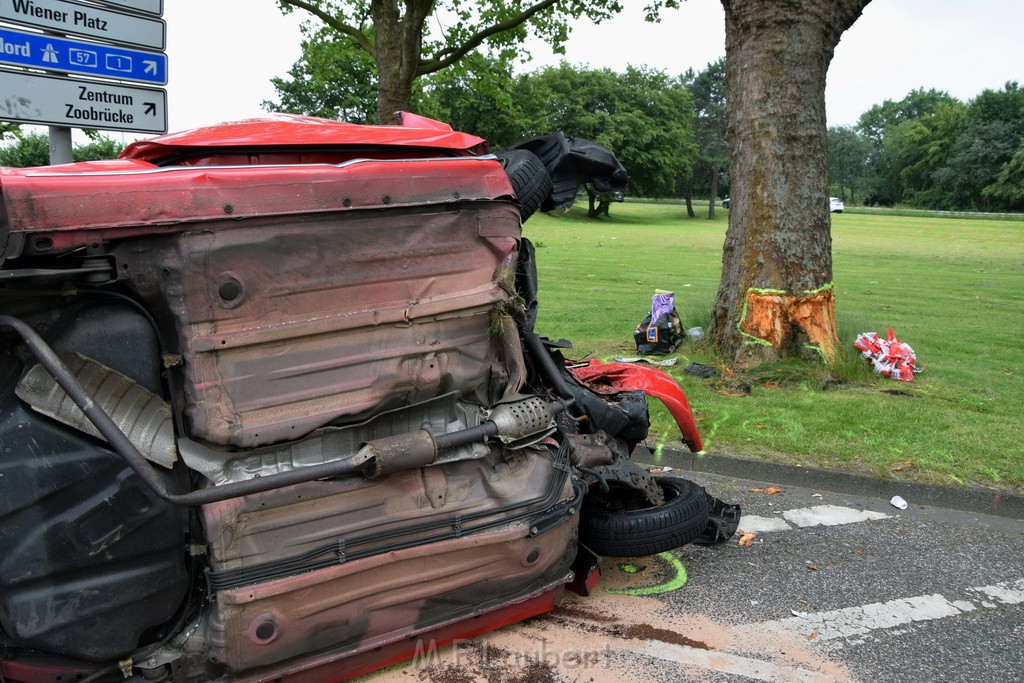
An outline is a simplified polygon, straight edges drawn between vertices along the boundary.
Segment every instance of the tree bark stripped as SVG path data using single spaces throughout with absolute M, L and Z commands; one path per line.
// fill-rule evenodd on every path
M 731 183 L 729 224 L 724 246 L 722 276 L 709 330 L 713 345 L 740 367 L 749 367 L 793 354 L 817 353 L 831 360 L 838 344 L 835 325 L 826 145 L 825 87 L 827 70 L 842 33 L 854 23 L 870 0 L 722 0 L 726 16 L 726 89 L 729 94 L 727 112 Z

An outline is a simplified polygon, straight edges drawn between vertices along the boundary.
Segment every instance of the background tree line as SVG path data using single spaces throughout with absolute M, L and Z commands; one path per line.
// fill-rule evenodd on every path
M 969 211 L 1024 211 L 1024 92 L 1016 82 L 1009 82 L 1000 90 L 987 89 L 965 104 L 943 91 L 916 89 L 899 101 L 887 100 L 863 113 L 855 126 L 830 127 L 828 131 L 829 171 L 833 192 L 848 201 L 873 205 L 900 205 L 929 209 Z

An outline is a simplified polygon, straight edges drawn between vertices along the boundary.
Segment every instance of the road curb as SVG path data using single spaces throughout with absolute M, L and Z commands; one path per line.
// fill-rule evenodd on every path
M 958 488 L 888 479 L 807 466 L 798 466 L 721 454 L 708 454 L 700 456 L 679 450 L 663 449 L 658 459 L 652 454 L 635 454 L 636 461 L 653 466 L 668 466 L 678 469 L 773 483 L 819 489 L 833 492 L 888 500 L 897 494 L 914 505 L 923 505 L 1024 520 L 1024 496 L 980 487 Z

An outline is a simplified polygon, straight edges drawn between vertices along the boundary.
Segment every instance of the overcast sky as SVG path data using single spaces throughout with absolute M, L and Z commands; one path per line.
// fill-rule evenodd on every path
M 915 87 L 936 88 L 967 102 L 986 88 L 999 89 L 1009 80 L 1024 82 L 1024 1 L 1009 0 L 874 0 L 840 42 L 829 72 L 826 98 L 828 125 L 852 125 L 863 112 L 886 99 L 900 99 Z M 263 115 L 260 102 L 277 96 L 269 79 L 284 75 L 300 55 L 299 12 L 283 17 L 273 0 L 165 0 L 169 66 L 168 103 L 170 131 Z M 527 69 L 566 60 L 576 65 L 622 70 L 628 65 L 647 65 L 676 75 L 691 67 L 697 70 L 724 55 L 724 14 L 719 0 L 686 0 L 681 9 L 667 12 L 661 24 L 643 23 L 641 9 L 648 0 L 622 0 L 626 8 L 620 16 L 599 26 L 580 23 L 574 30 L 564 57 L 554 56 L 544 44 L 531 43 L 528 48 L 534 58 Z

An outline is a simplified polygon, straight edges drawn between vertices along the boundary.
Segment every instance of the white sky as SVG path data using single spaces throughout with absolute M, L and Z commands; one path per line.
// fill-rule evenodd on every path
M 829 74 L 826 101 L 829 125 L 852 125 L 863 112 L 886 99 L 900 99 L 916 87 L 937 88 L 966 102 L 986 88 L 1000 89 L 1007 80 L 1024 81 L 1024 2 L 1013 0 L 874 0 L 839 44 Z M 169 62 L 168 107 L 171 132 L 219 122 L 263 115 L 259 102 L 277 97 L 269 78 L 285 75 L 300 54 L 300 11 L 284 17 L 273 0 L 165 0 Z M 691 66 L 697 71 L 724 54 L 724 14 L 719 0 L 687 0 L 679 10 L 667 12 L 661 24 L 646 24 L 641 17 L 645 0 L 622 0 L 626 8 L 620 16 L 599 26 L 580 24 L 572 33 L 565 57 L 553 56 L 545 45 L 532 42 L 528 48 L 535 58 L 528 68 L 557 63 L 562 58 L 576 65 L 623 70 L 627 64 L 646 65 L 678 75 Z

